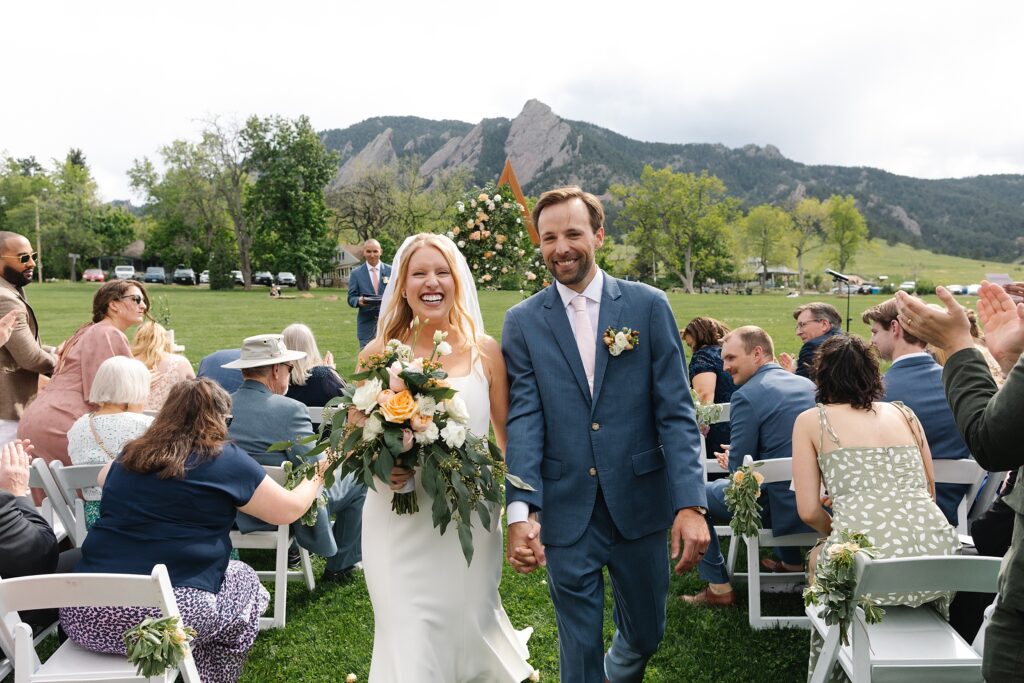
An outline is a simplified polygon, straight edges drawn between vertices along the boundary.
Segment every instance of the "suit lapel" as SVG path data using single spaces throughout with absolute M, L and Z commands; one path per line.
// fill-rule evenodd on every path
M 600 305 L 596 344 L 593 402 L 595 406 L 603 386 L 603 381 L 610 355 L 603 342 L 604 331 L 609 327 L 617 328 L 622 306 L 621 294 L 618 283 L 605 272 L 602 299 Z
M 591 398 L 589 387 L 574 336 L 561 298 L 555 285 L 551 285 L 546 295 L 545 308 L 545 319 L 583 394 L 589 403 Z

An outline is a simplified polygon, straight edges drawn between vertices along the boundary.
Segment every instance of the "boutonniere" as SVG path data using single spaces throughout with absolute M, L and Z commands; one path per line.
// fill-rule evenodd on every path
M 390 276 L 384 275 L 381 280 L 383 284 L 387 285 L 389 281 L 389 277 Z
M 609 351 L 612 356 L 618 356 L 624 351 L 628 351 L 633 349 L 639 345 L 639 332 L 626 327 L 616 330 L 609 326 L 605 331 L 603 336 L 603 340 Z

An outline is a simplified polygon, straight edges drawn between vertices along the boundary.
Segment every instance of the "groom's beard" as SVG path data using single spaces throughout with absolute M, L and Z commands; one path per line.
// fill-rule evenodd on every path
M 570 287 L 583 281 L 590 273 L 594 265 L 594 261 L 590 254 L 582 253 L 572 254 L 577 257 L 577 264 L 575 269 L 571 271 L 563 271 L 559 272 L 554 262 L 562 259 L 556 258 L 549 260 L 545 260 L 545 265 L 554 278 L 563 285 Z

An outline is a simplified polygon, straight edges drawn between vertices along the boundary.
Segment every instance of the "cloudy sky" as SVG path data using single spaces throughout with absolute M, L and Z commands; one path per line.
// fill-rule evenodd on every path
M 1005 2 L 714 2 L 518 2 L 514 16 L 496 4 L 473 2 L 315 2 L 307 0 L 57 2 L 37 0 L 4 5 L 0 27 L 6 60 L 0 111 L 0 153 L 43 160 L 62 158 L 70 147 L 82 147 L 106 199 L 131 197 L 125 172 L 132 162 L 176 138 L 194 138 L 203 118 L 307 114 L 318 129 L 341 128 L 375 115 L 413 115 L 475 122 L 484 117 L 514 117 L 529 98 L 541 99 L 563 117 L 592 122 L 637 139 L 677 143 L 774 144 L 789 158 L 806 163 L 874 166 L 901 174 L 932 178 L 1024 171 L 1024 88 L 1020 88 L 1024 55 L 1019 33 L 1024 21 L 1024 4 Z

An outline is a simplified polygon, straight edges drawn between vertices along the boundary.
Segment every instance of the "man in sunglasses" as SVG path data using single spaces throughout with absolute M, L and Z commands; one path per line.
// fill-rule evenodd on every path
M 56 360 L 54 348 L 40 344 L 36 318 L 22 288 L 32 282 L 38 255 L 34 252 L 28 239 L 17 233 L 0 230 L 0 316 L 17 310 L 18 320 L 7 343 L 0 349 L 0 444 L 16 439 L 18 423 L 26 405 L 37 393 L 40 374 L 49 375 L 53 371 Z

